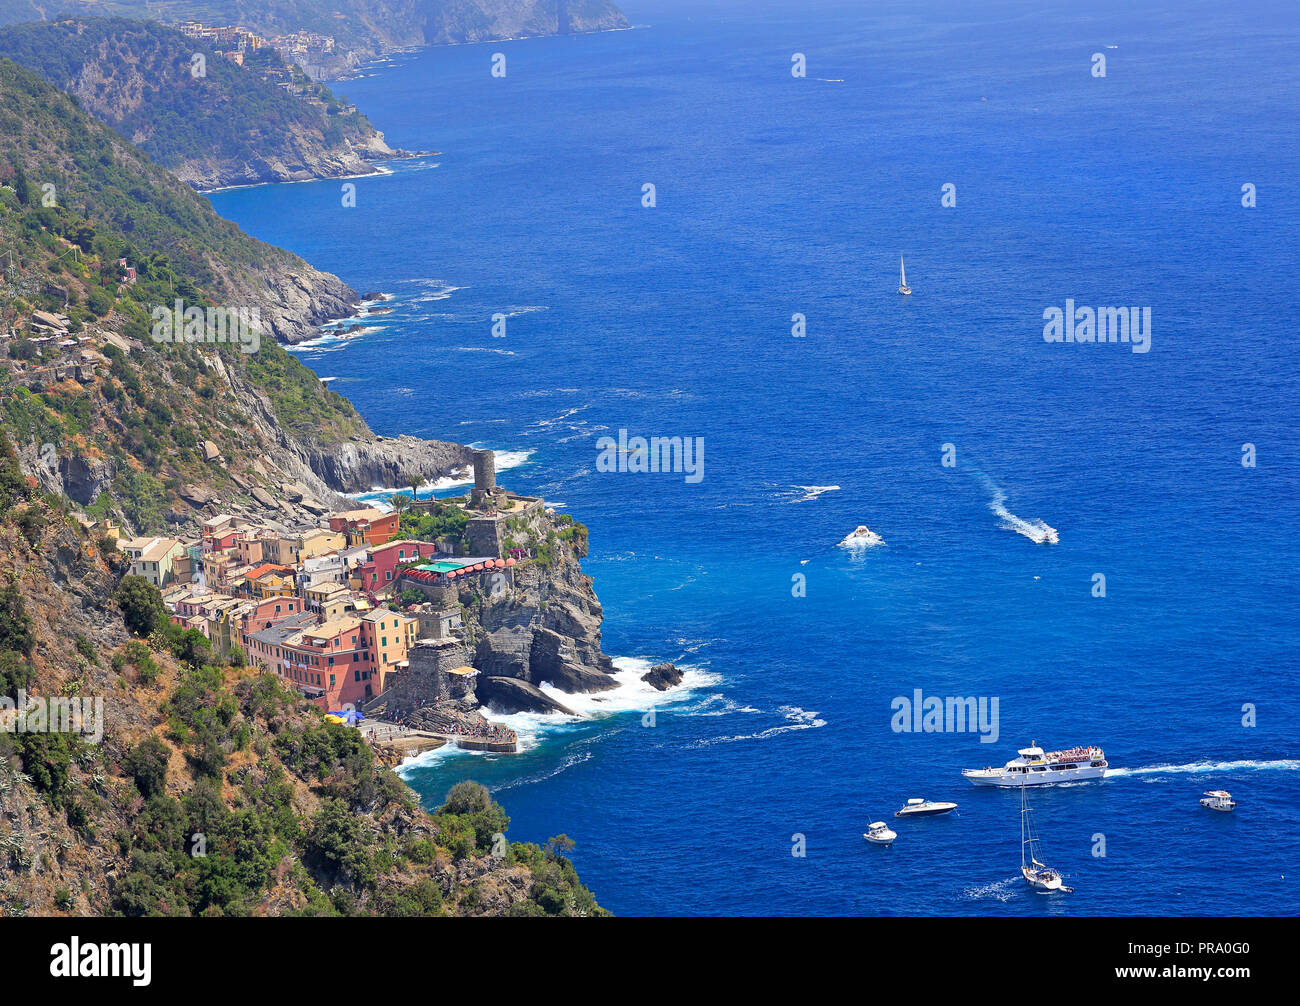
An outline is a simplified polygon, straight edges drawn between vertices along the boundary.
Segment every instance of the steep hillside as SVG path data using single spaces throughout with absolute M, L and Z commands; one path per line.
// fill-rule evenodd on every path
M 24 478 L 5 433 L 0 432 L 0 693 L 0 825 L 0 915 L 603 915 L 563 853 L 569 843 L 560 835 L 545 848 L 504 839 L 510 820 L 479 785 L 463 782 L 433 816 L 419 809 L 414 794 L 380 765 L 356 731 L 332 723 L 268 675 L 216 660 L 202 635 L 167 624 L 158 591 L 139 578 L 128 578 L 114 591 L 121 568 L 73 523 L 58 500 L 43 495 Z M 49 732 L 58 704 L 87 703 L 74 731 Z
M 213 46 L 155 22 L 106 19 L 72 19 L 11 27 L 0 32 L 0 52 L 77 97 L 84 110 L 111 127 L 186 182 L 198 188 L 362 174 L 377 171 L 368 161 L 396 155 L 365 117 L 333 96 L 327 87 L 306 80 L 296 67 L 289 69 L 269 47 L 248 54 L 244 66 L 219 56 Z M 196 54 L 204 58 L 201 66 L 193 62 Z
M 184 517 L 211 500 L 278 507 L 288 515 L 339 503 L 333 494 L 438 478 L 466 464 L 471 452 L 457 444 L 376 438 L 346 399 L 327 389 L 275 341 L 311 337 L 317 323 L 349 312 L 356 296 L 337 278 L 317 271 L 292 254 L 255 240 L 215 214 L 207 202 L 78 109 L 67 96 L 6 59 L 0 62 L 0 224 L 0 238 L 9 252 L 0 286 L 0 330 L 15 333 L 6 350 L 14 365 L 0 375 L 15 441 L 29 460 L 45 447 L 57 460 L 34 468 L 47 488 L 90 505 L 107 486 L 137 480 L 142 488 L 125 494 L 124 518 L 134 530 L 154 530 L 170 517 Z M 258 311 L 263 329 L 255 344 L 209 343 L 203 325 L 190 341 L 155 341 L 154 310 L 177 303 L 190 307 Z M 50 338 L 57 328 L 32 329 L 36 311 L 63 313 L 65 339 Z M 79 382 L 69 369 L 87 351 L 103 361 Z
M 335 66 L 333 76 L 344 74 L 359 60 L 401 48 L 628 28 L 627 19 L 611 0 L 268 0 L 87 0 L 76 7 L 78 14 L 153 18 L 175 23 L 194 19 L 210 25 L 238 24 L 269 36 L 305 29 L 334 37 L 341 48 L 353 51 L 353 60 Z M 66 8 L 31 0 L 0 0 L 0 24 L 53 18 Z
M 376 438 L 346 400 L 328 390 L 274 341 L 216 341 L 213 327 L 200 318 L 193 340 L 156 341 L 151 304 L 222 305 L 241 295 L 270 307 L 283 302 L 276 283 L 316 283 L 350 297 L 341 283 L 221 222 L 196 195 L 30 72 L 0 61 L 0 914 L 246 915 L 310 914 L 605 915 L 563 854 L 569 843 L 560 835 L 545 848 L 504 839 L 508 818 L 481 787 L 465 783 L 431 816 L 351 729 L 327 723 L 319 711 L 247 665 L 237 648 L 223 661 L 196 630 L 181 630 L 169 621 L 157 589 L 137 576 L 86 518 L 115 517 L 128 532 L 152 531 L 224 510 L 266 520 L 307 519 L 374 476 L 393 484 L 445 474 L 469 457 L 459 444 Z M 47 728 L 85 700 L 86 718 Z M 282 323 L 308 327 L 311 310 Z

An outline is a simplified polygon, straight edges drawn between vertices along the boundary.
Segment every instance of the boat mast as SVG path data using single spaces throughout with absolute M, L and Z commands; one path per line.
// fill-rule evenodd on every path
M 1025 790 L 1025 782 L 1023 776 L 1020 785 L 1022 798 L 1021 815 L 1021 846 L 1022 872 L 1025 867 L 1025 856 L 1024 852 L 1025 846 L 1025 816 L 1027 812 L 1027 808 Z

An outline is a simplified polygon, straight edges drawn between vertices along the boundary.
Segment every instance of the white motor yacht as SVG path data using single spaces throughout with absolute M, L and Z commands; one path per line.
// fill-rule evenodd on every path
M 962 769 L 962 775 L 974 785 L 1008 787 L 1042 785 L 1070 781 L 1085 781 L 1103 778 L 1109 765 L 1102 749 L 1094 746 L 1080 747 L 1047 753 L 1032 740 L 1031 746 L 1018 750 L 1018 757 L 1008 762 L 1001 768 L 991 766 L 983 769 Z
M 907 801 L 907 805 L 895 812 L 894 817 L 925 816 L 930 816 L 946 814 L 956 809 L 957 804 L 952 802 L 940 802 L 927 800 L 919 798 L 912 798 Z
M 1222 790 L 1206 791 L 1199 802 L 1202 806 L 1212 810 L 1223 812 L 1232 812 L 1237 805 L 1228 792 Z
M 880 845 L 890 845 L 897 837 L 896 833 L 889 828 L 884 821 L 870 823 L 868 832 L 863 833 L 864 839 L 870 843 Z

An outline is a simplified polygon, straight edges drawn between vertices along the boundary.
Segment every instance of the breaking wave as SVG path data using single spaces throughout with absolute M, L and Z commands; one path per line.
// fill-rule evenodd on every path
M 753 740 L 766 740 L 789 732 L 820 728 L 826 725 L 827 721 L 821 718 L 817 712 L 805 710 L 796 706 L 781 706 L 779 709 L 785 720 L 783 724 L 747 734 L 727 735 L 700 739 L 692 743 L 690 747 L 705 747 L 719 744 Z

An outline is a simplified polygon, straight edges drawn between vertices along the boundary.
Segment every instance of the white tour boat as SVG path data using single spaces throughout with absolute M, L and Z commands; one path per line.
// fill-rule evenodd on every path
M 912 291 L 906 280 L 904 265 L 902 257 L 900 255 L 900 284 L 898 290 L 898 294 L 911 295 Z
M 1026 792 L 1027 787 L 1022 786 L 1021 827 L 1022 875 L 1028 884 L 1039 893 L 1073 893 L 1073 888 L 1065 886 L 1059 872 L 1040 861 L 1039 856 L 1041 852 L 1037 838 L 1033 831 L 1030 808 L 1027 803 Z M 1026 859 L 1026 849 L 1028 849 L 1028 859 Z
M 1018 750 L 1018 757 L 1008 762 L 1001 768 L 991 766 L 983 769 L 962 769 L 962 776 L 976 786 L 999 786 L 1006 787 L 1042 785 L 1071 781 L 1085 781 L 1103 778 L 1108 767 L 1104 752 L 1096 746 L 1078 747 L 1060 751 L 1046 752 L 1033 740 L 1030 747 Z
M 926 800 L 919 798 L 912 798 L 907 801 L 907 805 L 895 812 L 894 817 L 923 816 L 929 816 L 946 814 L 956 809 L 957 804 L 952 802 L 939 802 Z
M 896 833 L 889 828 L 884 821 L 870 823 L 868 832 L 863 833 L 864 839 L 869 843 L 881 845 L 890 845 L 897 837 Z
M 1205 792 L 1203 798 L 1199 801 L 1202 806 L 1212 810 L 1223 812 L 1232 812 L 1237 805 L 1228 792 L 1221 790 Z

